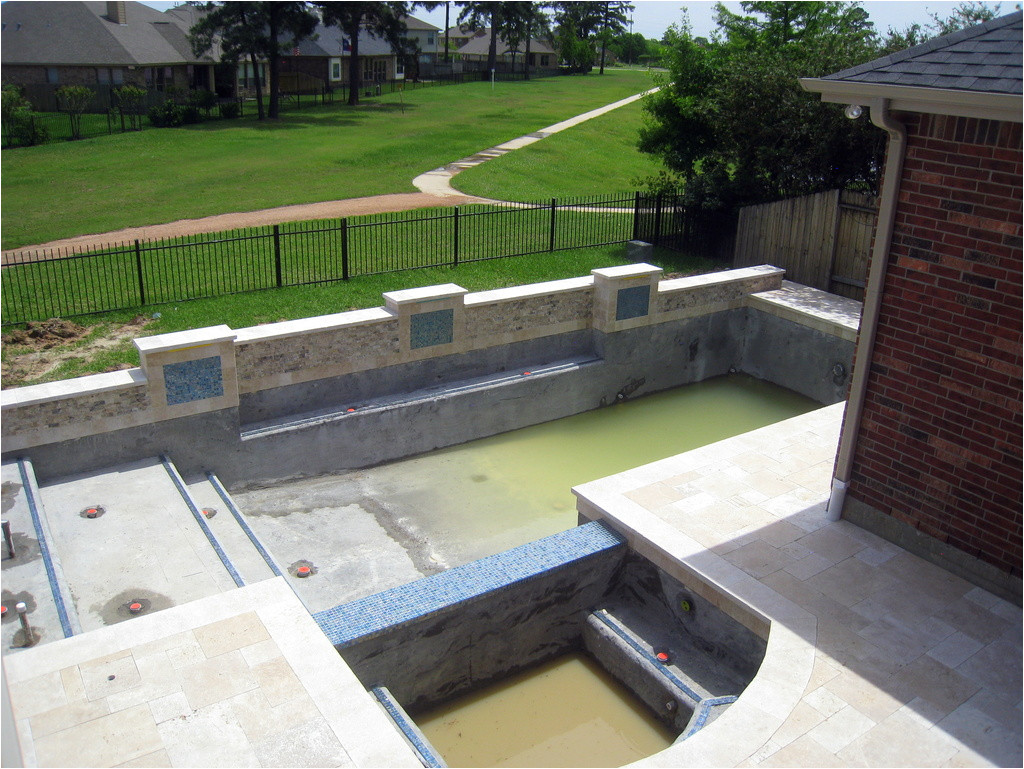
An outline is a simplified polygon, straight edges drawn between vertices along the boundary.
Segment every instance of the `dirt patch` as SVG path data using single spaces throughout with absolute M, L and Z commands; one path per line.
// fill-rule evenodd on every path
M 83 326 L 68 320 L 56 318 L 26 324 L 26 328 L 13 331 L 3 335 L 0 340 L 8 352 L 4 363 L 0 385 L 4 388 L 20 386 L 41 378 L 66 361 L 77 358 L 82 359 L 88 358 L 101 351 L 113 348 L 124 340 L 134 338 L 153 319 L 138 315 L 127 323 L 98 330 L 94 327 Z M 129 363 L 111 367 L 110 371 L 131 368 Z M 20 348 L 12 352 L 11 347 Z

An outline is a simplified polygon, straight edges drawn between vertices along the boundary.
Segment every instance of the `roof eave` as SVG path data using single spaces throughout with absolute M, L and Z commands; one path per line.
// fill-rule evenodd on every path
M 868 104 L 874 99 L 883 98 L 889 100 L 889 110 L 896 111 L 942 114 L 1021 123 L 1024 101 L 1022 95 L 871 83 L 831 80 L 820 78 L 802 78 L 798 81 L 805 90 L 821 95 L 822 101 L 843 104 Z

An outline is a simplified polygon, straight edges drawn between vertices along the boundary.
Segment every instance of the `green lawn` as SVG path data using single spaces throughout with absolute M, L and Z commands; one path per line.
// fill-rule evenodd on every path
M 530 201 L 559 196 L 615 193 L 638 188 L 635 179 L 656 174 L 662 167 L 657 159 L 636 149 L 638 132 L 642 122 L 642 100 L 620 108 L 460 173 L 452 179 L 452 186 L 467 194 L 505 200 Z
M 14 248 L 59 238 L 223 213 L 318 201 L 415 190 L 410 182 L 417 174 L 558 121 L 647 89 L 652 82 L 649 73 L 614 69 L 608 73 L 491 84 L 477 83 L 421 89 L 379 97 L 354 108 L 336 104 L 285 112 L 277 123 L 259 123 L 249 118 L 215 121 L 174 129 L 159 129 L 4 151 L 2 183 L 3 248 Z
M 0 349 L 2 357 L 3 388 L 71 378 L 138 364 L 138 354 L 129 338 L 108 349 L 84 350 L 89 343 L 108 336 L 137 315 L 153 318 L 138 335 L 145 336 L 223 324 L 237 329 L 269 322 L 309 317 L 355 309 L 382 306 L 382 292 L 451 282 L 474 291 L 588 275 L 592 269 L 630 263 L 625 244 L 540 254 L 464 264 L 454 267 L 436 267 L 389 274 L 358 277 L 345 282 L 267 290 L 185 302 L 160 305 L 74 319 L 90 330 L 85 340 L 46 351 L 66 359 L 59 367 L 42 376 L 26 378 L 19 373 L 18 358 L 31 352 L 30 348 L 7 342 Z M 671 272 L 686 274 L 705 272 L 723 267 L 712 262 L 657 248 L 652 262 Z

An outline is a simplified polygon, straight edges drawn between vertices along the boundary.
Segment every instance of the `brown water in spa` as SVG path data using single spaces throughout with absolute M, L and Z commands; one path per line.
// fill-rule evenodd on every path
M 597 767 L 620 766 L 660 751 L 671 745 L 676 736 L 656 720 L 642 703 L 584 654 L 570 654 L 418 716 L 415 721 L 450 767 Z

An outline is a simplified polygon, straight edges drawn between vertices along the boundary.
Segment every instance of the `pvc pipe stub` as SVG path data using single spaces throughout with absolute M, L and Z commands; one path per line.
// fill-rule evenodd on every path
M 663 664 L 668 664 L 669 660 L 669 655 L 664 652 L 658 652 L 656 655 L 656 659 Z
M 139 602 L 132 602 L 128 607 L 129 612 L 133 614 L 139 614 L 143 609 L 143 605 Z
M 312 572 L 310 566 L 299 566 L 296 571 L 298 577 L 308 577 Z

